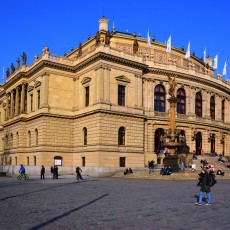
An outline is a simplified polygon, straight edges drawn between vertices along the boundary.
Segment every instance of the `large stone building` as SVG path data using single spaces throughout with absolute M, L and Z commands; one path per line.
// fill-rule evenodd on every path
M 207 154 L 211 152 L 222 153 L 226 156 L 230 154 L 230 86 L 229 82 L 223 81 L 221 75 L 214 76 L 214 71 L 211 58 L 207 58 L 206 63 L 194 55 L 186 60 L 184 49 L 173 47 L 170 53 L 166 52 L 166 45 L 151 39 L 151 46 L 147 46 L 147 40 L 137 35 L 115 31 L 109 32 L 107 19 L 103 17 L 99 21 L 99 30 L 95 35 L 64 56 L 58 56 L 50 53 L 48 47 L 43 48 L 41 56 L 35 55 L 35 61 L 30 65 L 26 66 L 26 59 L 16 70 L 12 69 L 5 82 L 0 87 L 0 103 L 1 109 L 0 134 L 1 138 L 0 151 L 2 164 L 8 172 L 16 173 L 20 164 L 24 164 L 30 173 L 38 172 L 41 165 L 48 167 L 55 164 L 59 166 L 59 171 L 66 173 L 73 173 L 75 165 L 81 166 L 89 174 L 108 174 L 124 167 L 140 168 L 146 166 L 148 160 L 157 160 L 157 153 L 162 147 L 162 141 L 161 136 L 169 126 L 168 76 L 175 77 L 177 84 L 176 88 L 177 104 L 176 127 L 186 139 L 191 152 L 195 151 Z

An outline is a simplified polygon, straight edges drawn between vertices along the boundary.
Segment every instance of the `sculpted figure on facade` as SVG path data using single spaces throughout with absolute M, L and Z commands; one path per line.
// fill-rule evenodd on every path
M 8 67 L 6 70 L 6 77 L 8 78 L 10 75 L 10 71 Z
M 17 67 L 16 65 L 17 71 L 20 67 L 20 58 L 18 57 L 16 61 L 17 65 Z
M 110 45 L 110 43 L 111 35 L 109 31 L 107 31 L 105 37 L 105 45 Z
M 133 52 L 135 55 L 138 51 L 139 45 L 137 39 L 135 39 L 133 45 Z
M 82 43 L 80 41 L 78 49 L 78 57 L 82 56 Z
M 100 43 L 100 34 L 98 30 L 95 36 L 96 41 L 95 45 L 98 46 Z
M 170 87 L 169 89 L 169 93 L 171 97 L 175 97 L 175 93 L 176 85 L 177 85 L 175 81 L 175 76 L 171 77 L 172 76 L 168 76 L 169 83 Z

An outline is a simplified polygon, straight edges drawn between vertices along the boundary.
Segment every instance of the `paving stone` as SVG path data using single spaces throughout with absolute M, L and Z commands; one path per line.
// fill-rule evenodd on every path
M 29 181 L 17 181 L 16 177 L 0 177 L 0 230 L 6 230 L 53 229 L 77 229 L 98 230 L 123 229 L 127 230 L 152 229 L 197 229 L 201 230 L 204 229 L 228 229 L 229 225 L 229 213 L 230 199 L 228 199 L 230 180 L 219 180 L 217 184 L 212 188 L 212 206 L 205 206 L 205 199 L 201 206 L 195 205 L 200 188 L 196 186 L 197 180 L 154 180 L 139 178 L 97 178 L 87 177 L 86 180 L 77 182 L 74 176 L 63 176 L 57 180 L 49 178 L 42 180 L 33 176 Z

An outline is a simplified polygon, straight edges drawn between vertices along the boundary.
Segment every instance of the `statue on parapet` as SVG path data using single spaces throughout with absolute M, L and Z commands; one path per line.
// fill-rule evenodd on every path
M 169 93 L 171 97 L 175 97 L 175 93 L 176 85 L 177 85 L 175 81 L 175 76 L 171 77 L 172 76 L 168 76 L 169 86 L 170 84 Z
M 133 54 L 136 54 L 138 52 L 139 46 L 137 39 L 135 39 L 133 45 Z
M 11 73 L 12 75 L 15 71 L 15 68 L 13 62 L 11 65 Z
M 6 77 L 8 78 L 10 75 L 10 71 L 8 67 L 6 70 Z
M 20 58 L 18 57 L 16 61 L 17 64 L 16 69 L 18 70 L 20 67 Z
M 105 37 L 105 45 L 110 45 L 110 43 L 111 35 L 109 31 L 107 31 Z
M 21 55 L 23 63 L 23 65 L 26 65 L 27 57 L 26 53 L 24 51 L 22 55 Z

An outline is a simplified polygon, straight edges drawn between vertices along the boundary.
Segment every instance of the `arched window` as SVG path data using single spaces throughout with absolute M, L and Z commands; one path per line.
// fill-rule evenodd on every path
M 118 145 L 125 145 L 125 128 L 124 127 L 120 127 L 118 131 Z
M 165 89 L 163 85 L 160 84 L 156 86 L 154 92 L 154 111 L 163 112 L 165 112 Z
M 224 123 L 225 117 L 225 100 L 222 100 L 222 103 L 221 112 L 222 110 L 221 115 L 221 119 Z
M 200 92 L 197 92 L 195 98 L 195 112 L 196 116 L 201 117 L 202 117 L 202 96 Z
M 28 146 L 31 147 L 31 133 L 32 132 L 28 131 Z
M 177 92 L 177 113 L 180 114 L 186 114 L 186 99 L 185 90 L 183 88 L 179 88 Z
M 37 147 L 38 143 L 38 131 L 39 130 L 35 129 L 35 144 Z
M 211 96 L 210 101 L 210 115 L 211 119 L 215 119 L 215 97 L 213 96 Z
M 83 129 L 83 145 L 87 145 L 87 129 L 85 126 Z

